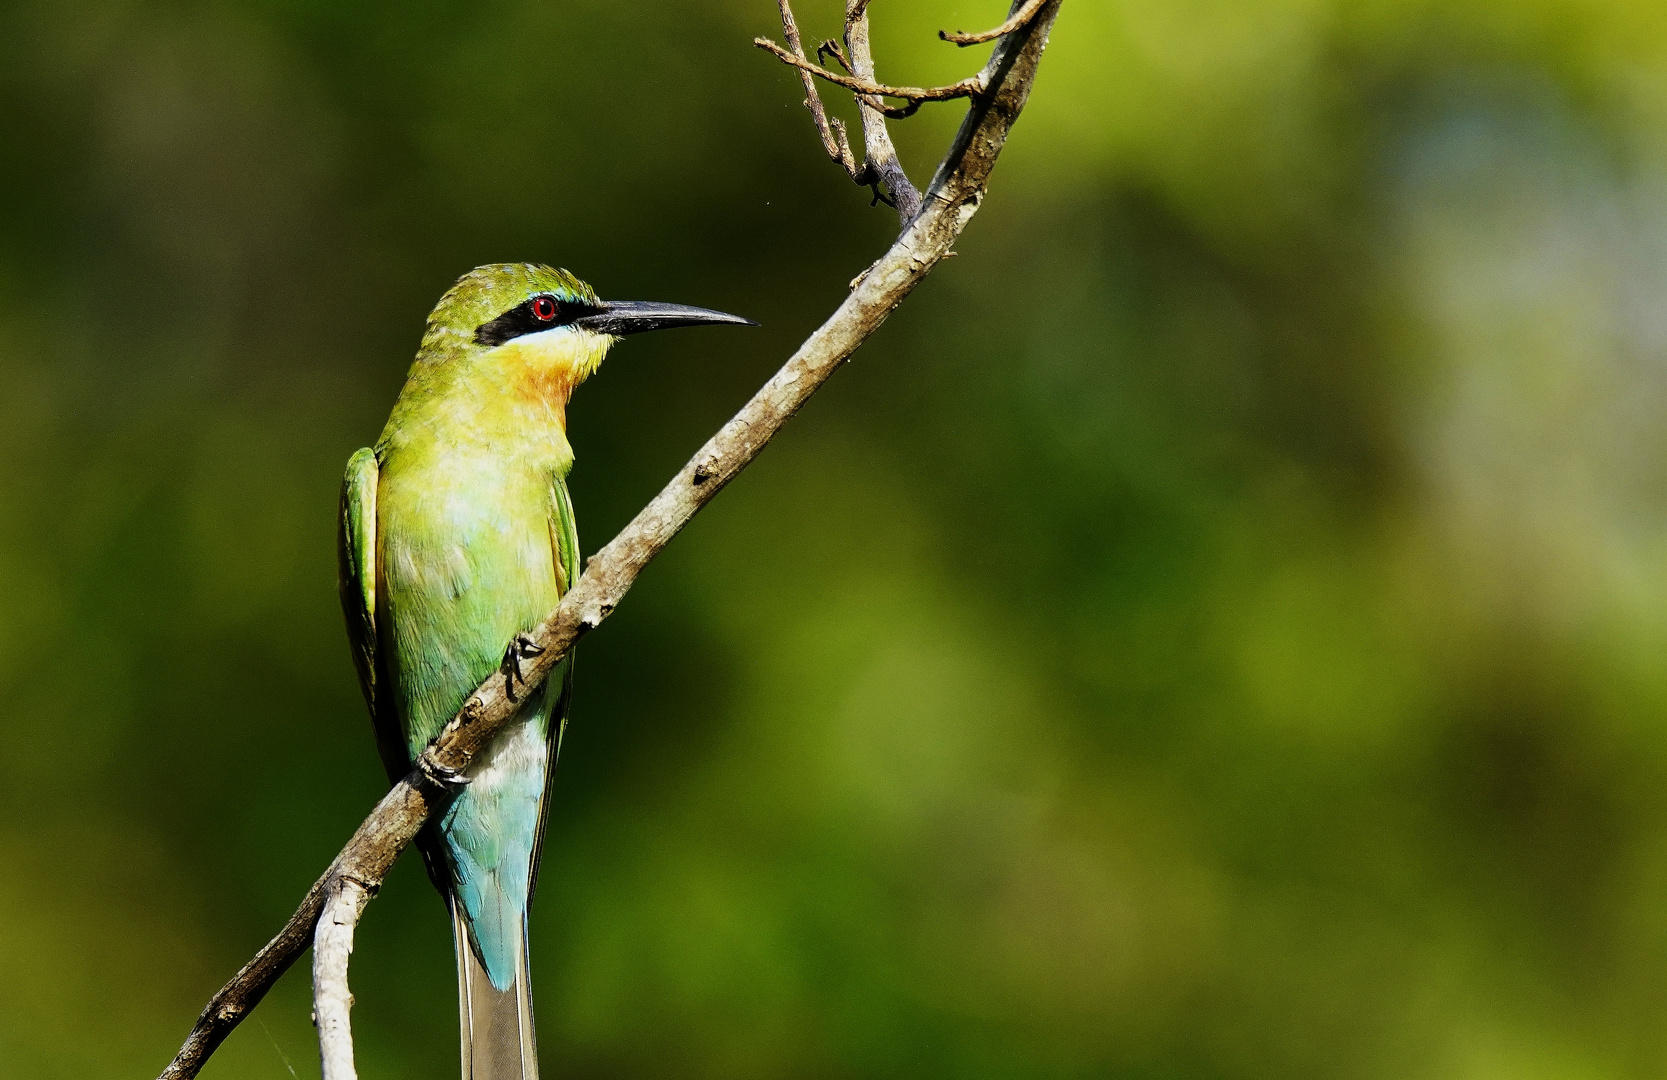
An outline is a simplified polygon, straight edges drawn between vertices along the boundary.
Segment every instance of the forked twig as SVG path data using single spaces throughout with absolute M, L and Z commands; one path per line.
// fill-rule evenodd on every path
M 801 77 L 806 94 L 805 105 L 811 113 L 823 146 L 830 158 L 844 169 L 855 183 L 865 186 L 873 186 L 876 198 L 881 198 L 878 186 L 878 176 L 855 160 L 843 121 L 836 118 L 830 120 L 818 93 L 813 75 L 801 69 Z M 799 31 L 793 16 L 788 0 L 778 0 L 785 36 L 794 56 L 799 59 L 806 59 Z M 819 60 L 826 43 L 818 48 Z
M 828 153 L 858 183 L 874 186 L 876 199 L 881 198 L 878 183 L 884 183 L 904 227 L 920 212 L 921 196 L 900 163 L 885 120 L 911 117 L 924 103 L 978 97 L 987 91 L 989 69 L 955 83 L 934 87 L 891 86 L 876 81 L 866 14 L 872 0 L 847 0 L 842 43 L 830 38 L 817 46 L 815 63 L 807 57 L 788 0 L 777 0 L 788 44 L 785 48 L 764 37 L 755 38 L 754 44 L 799 70 L 818 132 Z M 829 121 L 813 81 L 818 78 L 854 92 L 864 135 L 864 162 L 856 163 L 844 126 L 836 119 Z M 974 35 L 940 31 L 940 37 L 963 46 L 997 39 L 1030 24 L 1047 0 L 1015 0 L 1008 19 L 996 29 Z M 823 55 L 832 56 L 845 73 L 822 66 Z M 903 102 L 900 106 L 888 103 L 887 99 Z
M 989 42 L 1010 33 L 1026 23 L 1041 9 L 1044 0 L 1027 0 L 1009 19 L 993 29 L 977 33 L 939 31 L 940 39 L 954 43 L 962 47 Z
M 587 562 L 586 570 L 555 611 L 528 636 L 540 650 L 524 667 L 526 689 L 536 690 L 577 640 L 611 614 L 642 570 L 709 500 L 753 460 L 786 423 L 947 254 L 980 205 L 992 169 L 1028 97 L 1045 43 L 1061 0 L 1044 0 L 1037 17 L 999 42 L 981 74 L 988 91 L 978 94 L 923 197 L 922 208 L 827 321 L 808 337 L 788 361 L 613 540 Z M 161 1074 L 162 1080 L 188 1080 L 312 942 L 323 910 L 328 906 L 339 921 L 350 906 L 355 919 L 363 904 L 351 889 L 373 892 L 427 820 L 451 799 L 443 778 L 463 775 L 476 756 L 518 715 L 519 705 L 505 697 L 504 680 L 495 673 L 469 696 L 404 778 L 389 791 L 310 890 L 284 928 L 212 998 L 174 1059 Z M 352 926 L 350 918 L 322 933 L 326 981 Z M 320 1021 L 344 1024 L 331 1030 L 346 1037 L 345 1013 L 333 1013 L 330 1006 Z

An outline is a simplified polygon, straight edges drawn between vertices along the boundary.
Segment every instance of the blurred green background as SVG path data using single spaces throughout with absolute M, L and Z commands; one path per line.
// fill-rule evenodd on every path
M 547 1078 L 1641 1078 L 1667 1075 L 1667 8 L 1644 0 L 1067 0 L 1031 103 L 959 248 L 751 469 L 679 538 L 584 648 L 532 934 L 541 1048 Z M 434 300 L 467 267 L 523 258 L 567 265 L 608 296 L 689 302 L 751 315 L 762 330 L 653 335 L 622 346 L 573 402 L 574 490 L 586 549 L 599 548 L 831 309 L 896 227 L 820 155 L 794 76 L 748 43 L 780 29 L 770 0 L 420 2 L 15 0 L 0 8 L 0 667 L 7 721 L 0 845 L 0 1075 L 36 1078 L 153 1077 L 212 991 L 273 932 L 384 787 L 335 606 L 333 520 L 342 465 L 380 430 Z M 457 1075 L 453 961 L 443 909 L 409 858 L 367 913 L 353 967 L 360 1068 L 367 1080 Z M 999 3 L 879 0 L 872 15 L 882 76 L 914 84 L 968 74 L 988 51 L 941 44 L 934 31 L 995 24 Z M 297 969 L 218 1053 L 206 1078 L 317 1076 L 306 972 Z M 896 126 L 905 160 L 923 181 L 961 114 L 948 104 Z M 807 38 L 837 31 L 836 0 L 802 0 Z

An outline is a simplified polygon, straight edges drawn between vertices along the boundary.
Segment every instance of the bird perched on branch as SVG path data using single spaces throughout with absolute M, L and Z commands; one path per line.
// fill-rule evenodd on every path
M 431 312 L 419 352 L 379 442 L 352 455 L 344 480 L 339 537 L 340 593 L 358 673 L 390 780 L 396 783 L 476 687 L 498 672 L 515 698 L 522 660 L 537 651 L 526 634 L 553 610 L 581 571 L 574 515 L 565 482 L 574 457 L 564 431 L 568 398 L 622 336 L 669 327 L 752 323 L 734 315 L 674 304 L 600 301 L 590 287 L 564 271 L 526 263 L 483 266 L 463 276 Z M 519 716 L 472 763 L 454 800 L 417 840 L 431 877 L 450 907 L 458 962 L 464 1080 L 533 1080 L 537 1075 L 527 952 L 527 915 L 535 884 L 549 791 L 573 681 L 570 655 L 537 690 L 525 691 Z

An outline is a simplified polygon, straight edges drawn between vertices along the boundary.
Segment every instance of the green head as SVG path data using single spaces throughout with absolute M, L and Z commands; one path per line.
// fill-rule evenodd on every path
M 463 276 L 439 301 L 429 318 L 419 360 L 442 361 L 463 356 L 498 352 L 508 368 L 531 367 L 546 369 L 545 375 L 570 375 L 570 386 L 588 376 L 616 340 L 627 335 L 657 329 L 706 324 L 757 325 L 735 315 L 682 305 L 636 301 L 602 301 L 589 286 L 564 270 L 533 264 L 494 264 L 476 268 Z
M 565 271 L 535 264 L 494 264 L 469 271 L 441 299 L 429 317 L 421 347 L 378 447 L 431 439 L 440 430 L 453 443 L 470 431 L 490 445 L 499 445 L 505 437 L 548 439 L 550 423 L 565 431 L 565 408 L 575 387 L 596 369 L 612 345 L 624 335 L 661 328 L 717 323 L 750 324 L 749 320 L 718 312 L 672 304 L 603 301 L 584 283 Z M 559 447 L 566 448 L 565 435 L 557 432 Z M 570 459 L 571 451 L 563 448 L 558 457 Z

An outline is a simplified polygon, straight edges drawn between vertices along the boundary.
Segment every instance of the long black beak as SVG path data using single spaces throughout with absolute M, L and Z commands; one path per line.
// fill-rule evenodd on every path
M 751 320 L 716 311 L 678 304 L 636 301 L 603 302 L 599 311 L 576 319 L 572 324 L 598 333 L 620 336 L 655 330 L 688 326 L 714 324 L 759 325 Z

